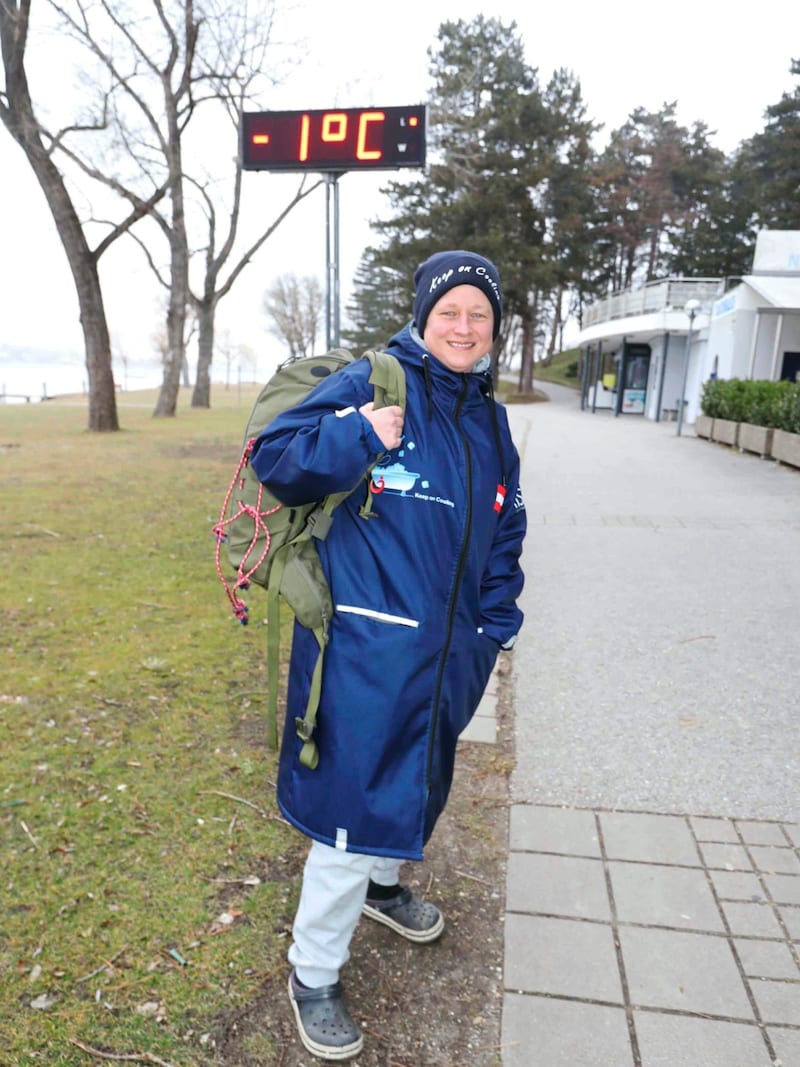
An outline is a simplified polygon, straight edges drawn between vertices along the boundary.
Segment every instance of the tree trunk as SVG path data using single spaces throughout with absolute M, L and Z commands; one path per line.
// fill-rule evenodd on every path
M 519 392 L 524 395 L 533 393 L 534 389 L 533 380 L 534 349 L 533 332 L 528 323 L 524 323 L 522 330 L 522 339 L 521 362 L 519 382 Z
M 557 343 L 562 323 L 562 305 L 564 289 L 563 283 L 558 285 L 554 304 L 554 311 L 545 359 L 543 361 L 543 366 L 549 366 L 556 352 Z
M 519 381 L 519 392 L 524 395 L 533 393 L 534 389 L 533 379 L 536 327 L 538 316 L 538 290 L 534 295 L 533 304 L 528 313 L 522 320 L 521 353 L 521 361 Z
M 186 301 L 188 296 L 187 265 L 186 243 L 171 235 L 171 280 L 169 304 L 167 314 L 167 352 L 161 387 L 154 412 L 155 417 L 170 417 L 176 415 L 180 381 L 180 376 L 185 350 Z M 173 227 L 172 235 L 176 234 Z
M 111 345 L 96 261 L 86 242 L 82 228 L 59 172 L 44 152 L 29 151 L 27 144 L 23 146 L 47 200 L 74 279 L 79 308 L 79 317 L 84 340 L 85 360 L 88 382 L 88 430 L 96 432 L 118 431 L 119 427 L 112 363 Z
M 170 290 L 167 317 L 167 339 L 168 349 L 162 384 L 153 416 L 172 416 L 176 415 L 181 371 L 185 353 L 185 337 L 187 306 L 189 297 L 188 274 L 188 246 L 183 189 L 183 174 L 180 138 L 176 112 L 174 108 L 167 113 L 170 132 L 167 150 L 170 174 L 169 191 L 173 216 L 169 230 L 170 260 Z
M 39 171 L 40 161 L 36 162 L 28 155 L 46 196 L 75 281 L 84 346 L 88 383 L 88 430 L 96 432 L 118 431 L 119 427 L 109 332 L 96 262 L 86 243 L 83 231 L 58 171 L 47 159 L 43 170 L 53 172 L 42 175 Z
M 88 266 L 89 279 L 79 281 L 74 270 L 80 310 L 80 319 L 84 338 L 89 394 L 88 430 L 98 432 L 118 431 L 119 427 L 109 334 L 100 285 L 93 259 Z
M 213 356 L 214 340 L 214 318 L 215 314 L 214 303 L 203 302 L 198 308 L 198 361 L 196 379 L 191 401 L 191 408 L 210 408 L 210 374 Z

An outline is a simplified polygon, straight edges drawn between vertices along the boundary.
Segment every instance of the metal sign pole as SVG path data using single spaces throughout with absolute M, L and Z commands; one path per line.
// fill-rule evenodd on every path
M 340 174 L 334 172 L 333 177 L 334 225 L 334 256 L 332 277 L 333 289 L 333 347 L 338 347 L 340 343 L 340 277 L 339 273 L 340 255 L 339 232 L 339 188 L 338 181 Z
M 689 325 L 686 337 L 681 392 L 678 401 L 677 422 L 676 435 L 681 436 L 684 415 L 685 399 L 691 355 L 692 337 L 695 318 L 701 306 L 699 300 L 691 299 L 686 302 L 684 309 L 689 317 Z
M 339 267 L 340 250 L 339 241 L 339 194 L 338 181 L 341 172 L 330 172 L 325 174 L 326 198 L 326 337 L 328 350 L 340 345 L 340 300 Z
M 331 271 L 331 175 L 325 174 L 326 227 L 326 282 L 325 305 L 326 331 L 326 349 L 333 347 L 332 342 L 333 327 L 332 322 L 332 288 L 330 283 Z

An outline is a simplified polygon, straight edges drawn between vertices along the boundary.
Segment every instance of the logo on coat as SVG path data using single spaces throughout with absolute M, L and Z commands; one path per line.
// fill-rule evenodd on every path
M 429 492 L 430 482 L 419 472 L 410 470 L 403 460 L 410 462 L 410 455 L 416 448 L 414 441 L 407 441 L 398 451 L 394 460 L 387 456 L 383 462 L 374 467 L 371 476 L 370 489 L 373 494 L 388 493 L 405 498 L 432 502 L 455 508 L 454 500 L 442 498 Z

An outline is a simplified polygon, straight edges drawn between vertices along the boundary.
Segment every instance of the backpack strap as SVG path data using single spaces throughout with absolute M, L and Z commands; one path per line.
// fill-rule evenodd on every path
M 285 563 L 286 552 L 280 549 L 275 552 L 271 573 L 274 577 L 267 588 L 267 657 L 268 679 L 267 734 L 269 747 L 277 749 L 278 740 L 277 733 L 277 699 L 280 670 L 279 650 L 280 646 L 280 599 L 279 594 L 280 580 Z
M 405 373 L 398 359 L 391 354 L 381 350 L 366 350 L 362 358 L 367 358 L 373 367 L 369 379 L 374 388 L 374 402 L 376 408 L 395 405 L 400 407 L 405 413 L 406 403 L 406 382 Z
M 395 405 L 400 406 L 404 413 L 406 408 L 406 382 L 405 373 L 398 359 L 391 354 L 381 350 L 366 350 L 363 355 L 373 366 L 368 380 L 373 384 L 375 408 Z M 365 475 L 367 485 L 365 498 L 359 510 L 359 517 L 366 519 L 377 517 L 377 513 L 372 511 L 373 495 L 371 488 L 371 472 L 376 464 L 372 464 Z
M 300 763 L 312 770 L 317 767 L 319 760 L 318 748 L 313 736 L 321 695 L 322 670 L 324 649 L 327 642 L 327 632 L 320 628 L 313 631 L 319 646 L 317 658 L 312 675 L 308 699 L 304 718 L 295 717 L 295 725 L 297 736 L 304 742 L 299 755 Z
M 277 696 L 280 673 L 279 664 L 280 624 L 280 584 L 289 551 L 293 546 L 290 542 L 277 551 L 272 564 L 272 579 L 267 591 L 267 656 L 269 695 L 267 714 L 268 742 L 273 749 L 277 748 Z M 301 763 L 310 769 L 315 769 L 319 760 L 318 750 L 313 735 L 320 700 L 323 652 L 328 639 L 327 620 L 323 620 L 322 625 L 313 629 L 319 650 L 312 677 L 308 700 L 304 717 L 295 719 L 296 732 L 303 744 L 299 757 Z

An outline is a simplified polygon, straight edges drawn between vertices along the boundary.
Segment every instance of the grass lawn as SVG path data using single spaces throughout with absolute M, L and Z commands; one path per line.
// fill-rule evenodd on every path
M 121 433 L 89 434 L 84 399 L 0 407 L 0 594 L 2 658 L 0 681 L 0 844 L 2 851 L 0 942 L 0 1064 L 87 1065 L 117 1059 L 199 1065 L 214 1063 L 215 1030 L 250 999 L 267 972 L 283 965 L 298 880 L 287 876 L 305 854 L 305 841 L 277 816 L 274 802 L 275 754 L 265 746 L 266 644 L 262 590 L 250 592 L 251 624 L 244 629 L 234 619 L 215 571 L 212 528 L 239 455 L 242 431 L 258 387 L 226 390 L 216 386 L 211 410 L 190 410 L 188 390 L 182 390 L 177 418 L 153 419 L 155 393 L 120 394 Z M 268 1033 L 253 1060 L 277 1062 Z
M 556 354 L 549 366 L 545 367 L 538 363 L 534 365 L 534 383 L 538 381 L 550 382 L 567 386 L 580 391 L 581 382 L 577 372 L 577 366 L 580 354 L 578 349 L 572 349 Z
M 540 363 L 535 363 L 533 370 L 534 394 L 521 394 L 516 391 L 519 384 L 519 369 L 512 372 L 503 372 L 496 391 L 497 398 L 507 404 L 549 399 L 539 388 L 543 383 L 553 383 L 566 386 L 579 391 L 582 385 L 578 374 L 580 352 L 575 348 L 555 355 L 548 366 L 544 366 Z

